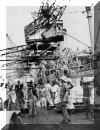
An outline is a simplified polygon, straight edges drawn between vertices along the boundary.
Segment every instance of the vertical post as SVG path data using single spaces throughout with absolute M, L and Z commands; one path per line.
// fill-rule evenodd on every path
M 93 39 L 94 37 L 93 34 L 94 36 L 93 31 L 93 26 L 92 28 L 93 24 L 92 26 L 92 20 L 93 16 L 92 15 L 91 8 L 92 7 L 88 6 L 84 8 L 86 8 L 87 17 L 89 26 L 89 30 L 91 43 L 92 51 L 94 51 L 94 40 Z

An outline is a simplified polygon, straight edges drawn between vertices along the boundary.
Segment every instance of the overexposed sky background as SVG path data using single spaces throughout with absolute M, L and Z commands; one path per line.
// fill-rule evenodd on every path
M 24 30 L 24 26 L 28 24 L 33 20 L 31 14 L 32 11 L 38 8 L 39 7 L 29 6 L 17 6 L 13 7 L 9 6 L 8 8 L 7 6 L 7 32 L 12 39 L 15 43 L 17 45 L 19 45 L 25 43 Z M 90 46 L 90 39 L 89 30 L 88 21 L 86 17 L 86 13 L 83 13 L 81 12 L 85 10 L 85 7 L 83 6 L 71 6 L 67 7 L 62 18 L 64 23 L 64 28 L 66 28 L 68 33 L 85 43 Z M 68 36 L 66 34 L 64 42 L 64 46 L 69 47 L 73 49 L 79 48 L 82 49 L 88 48 L 87 47 L 78 42 L 74 40 Z
M 8 24 L 8 23 L 10 24 L 9 27 L 10 28 L 10 32 L 8 32 L 9 33 L 9 36 L 11 34 L 11 37 L 13 39 L 14 42 L 17 42 L 18 41 L 20 42 L 20 35 L 18 39 L 18 35 L 21 34 L 22 37 L 24 36 L 24 34 L 21 34 L 21 32 L 23 33 L 23 31 L 20 32 L 21 29 L 23 28 L 23 26 L 21 26 L 23 22 L 23 25 L 25 24 L 26 25 L 26 23 L 29 21 L 30 22 L 31 19 L 30 12 L 31 12 L 31 8 L 28 9 L 28 6 L 33 6 L 33 9 L 34 7 L 39 7 L 42 1 L 46 1 L 46 0 L 0 0 L 0 42 L 1 44 L 0 44 L 0 47 L 1 49 L 6 48 L 6 36 L 5 35 L 6 35 L 6 33 L 8 30 L 7 28 L 8 28 L 8 27 L 6 27 L 6 24 Z M 73 6 L 86 6 L 86 5 L 92 5 L 94 3 L 95 6 L 95 3 L 97 3 L 97 1 L 99 1 L 99 0 L 56 0 L 57 2 L 56 2 L 58 5 L 65 5 L 65 4 L 69 6 L 72 6 L 73 7 Z M 12 6 L 13 9 L 15 7 L 15 10 L 14 9 L 12 13 L 13 13 L 13 15 L 16 14 L 16 18 L 15 18 L 15 15 L 14 18 L 12 18 L 12 22 L 10 23 L 11 20 L 10 17 L 11 19 L 10 10 L 8 11 L 7 7 L 8 8 L 8 6 Z M 14 29 L 12 29 L 14 27 L 15 28 L 15 30 L 18 30 L 16 29 L 17 28 L 17 26 L 21 27 L 21 29 L 19 29 L 19 33 L 16 32 L 16 34 L 17 36 L 15 37 L 15 34 L 14 34 L 15 32 L 13 33 L 13 31 Z M 19 8 L 18 6 L 23 6 L 23 8 L 20 9 L 21 12 L 18 14 L 19 11 L 18 10 L 17 7 Z M 9 22 L 7 21 L 7 18 L 8 16 L 6 16 L 6 12 L 8 14 L 9 13 Z M 17 19 L 19 17 L 20 18 L 20 21 L 18 21 L 19 19 Z M 49 0 L 51 3 L 53 0 Z M 70 21 L 71 22 L 70 19 L 68 18 L 68 21 Z M 20 22 L 20 25 L 17 25 L 17 23 L 19 24 L 19 22 Z M 27 8 L 24 8 L 25 7 L 27 6 Z M 15 25 L 14 25 L 14 22 L 15 22 Z M 14 26 L 17 25 L 16 27 Z M 24 9 L 24 11 L 22 11 Z M 72 16 L 74 18 L 74 16 Z M 16 19 L 14 20 L 14 18 Z M 21 21 L 22 19 L 23 21 Z M 10 26 L 12 24 L 12 26 Z M 23 42 L 23 39 L 22 42 Z M 21 15 L 23 15 L 21 16 Z M 77 18 L 77 17 L 75 16 Z M 6 30 L 7 29 L 7 31 Z M 26 18 L 25 18 L 26 17 Z M 16 20 L 16 21 L 15 21 Z M 78 23 L 77 23 L 78 24 Z M 8 26 L 8 25 L 7 26 Z M 72 25 L 71 25 L 72 26 Z M 81 26 L 81 25 L 80 25 Z M 12 33 L 13 33 L 13 34 Z M 16 40 L 17 39 L 17 40 Z M 19 39 L 19 40 L 18 40 Z

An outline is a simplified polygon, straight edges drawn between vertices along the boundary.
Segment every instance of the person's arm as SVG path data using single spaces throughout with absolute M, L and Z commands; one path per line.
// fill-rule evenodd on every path
M 17 88 L 16 84 L 15 87 L 15 93 L 17 89 Z
M 67 89 L 72 89 L 74 87 L 69 81 L 68 84 L 70 87 Z
M 70 89 L 72 89 L 74 87 L 71 83 L 70 85 L 71 85 Z

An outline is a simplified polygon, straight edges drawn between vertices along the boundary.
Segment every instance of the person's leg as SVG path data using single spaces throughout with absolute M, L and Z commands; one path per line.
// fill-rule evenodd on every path
M 68 113 L 71 118 L 72 113 L 72 109 L 68 109 Z
M 33 104 L 35 104 L 34 101 L 35 100 L 32 100 L 31 109 L 31 115 L 34 116 L 35 114 L 35 105 Z
M 42 97 L 40 100 L 41 110 L 42 108 Z
M 16 97 L 16 109 L 19 110 L 19 108 L 18 97 Z
M 11 110 L 11 103 L 9 99 L 8 103 L 8 107 L 7 110 Z
M 12 100 L 11 101 L 11 96 L 9 96 L 8 104 L 8 108 L 6 109 L 11 110 Z
M 90 107 L 88 99 L 85 101 L 86 111 L 86 119 L 90 118 L 89 117 L 89 110 L 90 112 L 89 108 L 90 110 L 89 106 Z
M 67 109 L 65 108 L 67 107 L 62 107 L 63 120 L 62 122 L 70 123 L 69 122 L 70 120 L 70 116 Z
M 19 109 L 21 109 L 21 104 L 22 102 L 20 97 L 18 103 L 19 101 Z
M 44 98 L 42 96 L 42 108 L 44 108 Z
M 45 108 L 47 108 L 47 102 L 45 97 Z
M 94 120 L 94 107 L 91 103 L 90 106 L 90 120 Z
M 47 97 L 48 107 L 51 106 L 53 106 L 53 102 L 51 98 L 52 97 Z
M 38 97 L 34 96 L 34 113 L 36 116 L 37 112 L 37 104 L 36 106 L 37 102 L 37 98 Z
M 44 96 L 43 101 L 43 106 L 45 110 L 46 107 L 46 100 Z

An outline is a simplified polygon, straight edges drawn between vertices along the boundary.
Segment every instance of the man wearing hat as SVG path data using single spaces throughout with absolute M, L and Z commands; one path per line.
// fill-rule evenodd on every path
M 67 105 L 68 107 L 69 102 L 69 98 L 68 100 L 70 93 L 70 91 L 73 87 L 71 79 L 66 77 L 67 76 L 62 76 L 61 79 L 62 84 L 61 93 L 61 98 L 62 106 L 63 120 L 62 122 L 68 123 L 71 121 L 70 117 L 71 115 L 70 110 L 69 112 Z

